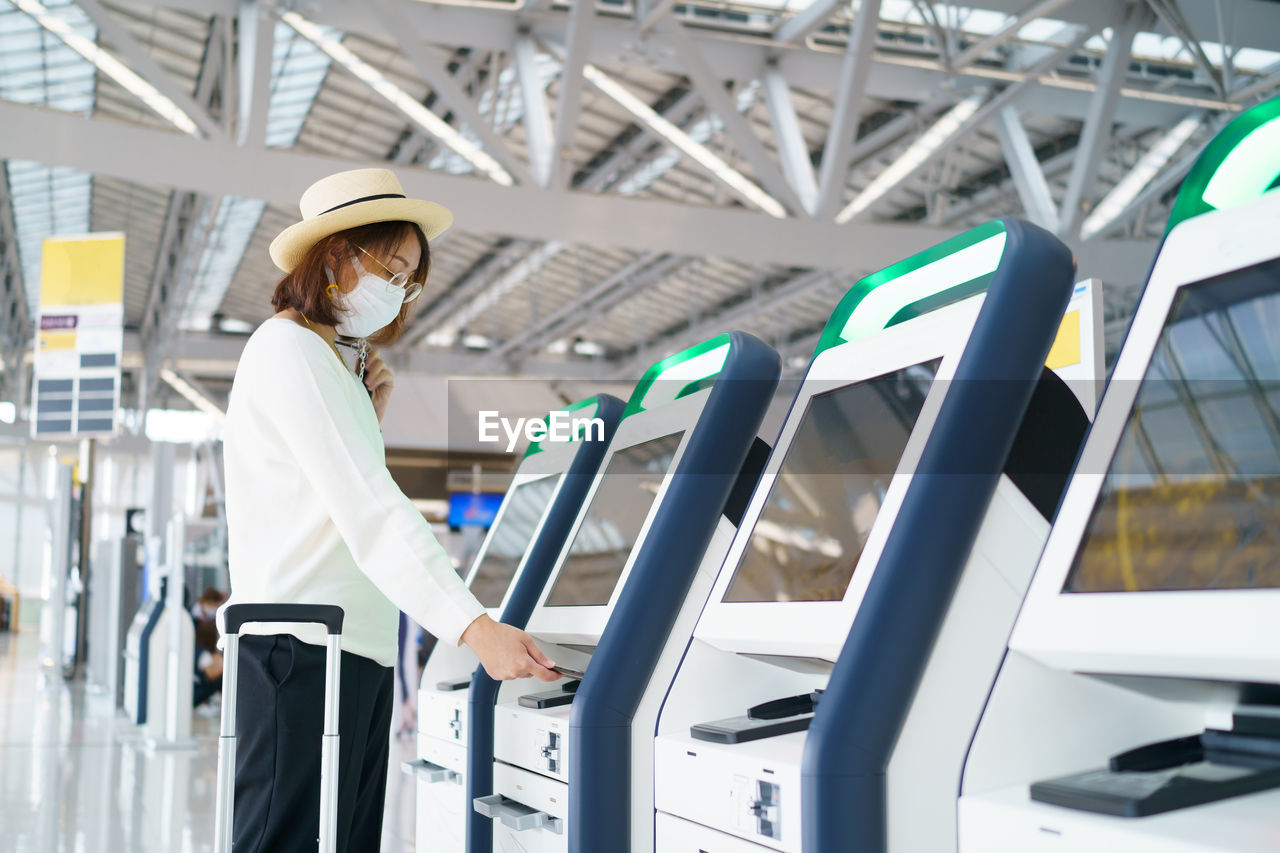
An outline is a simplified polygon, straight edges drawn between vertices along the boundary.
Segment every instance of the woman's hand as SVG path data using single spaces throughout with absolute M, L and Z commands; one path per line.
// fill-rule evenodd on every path
M 383 420 L 394 386 L 394 374 L 377 349 L 371 349 L 366 360 L 364 382 L 365 386 L 370 392 L 371 398 L 379 424 Z
M 547 682 L 559 680 L 560 674 L 549 668 L 555 664 L 542 653 L 530 635 L 519 629 L 493 620 L 486 614 L 477 618 L 462 634 L 461 641 L 472 649 L 489 675 L 496 680 L 506 680 L 532 676 Z

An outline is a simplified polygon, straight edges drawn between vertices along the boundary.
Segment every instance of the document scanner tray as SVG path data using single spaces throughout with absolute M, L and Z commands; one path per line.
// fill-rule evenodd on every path
M 1029 793 L 1032 800 L 1068 808 L 1130 818 L 1152 815 L 1280 787 L 1280 740 L 1250 733 L 1207 730 L 1204 734 L 1147 745 L 1113 757 L 1109 767 L 1032 783 Z

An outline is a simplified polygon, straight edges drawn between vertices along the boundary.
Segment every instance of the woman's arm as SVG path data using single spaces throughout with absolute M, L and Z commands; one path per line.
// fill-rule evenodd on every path
M 315 489 L 358 566 L 391 601 L 446 643 L 457 643 L 466 629 L 485 612 L 455 572 L 448 556 L 433 535 L 427 522 L 394 482 L 384 463 L 378 437 L 370 435 L 359 414 L 348 403 L 341 366 L 318 337 L 313 342 L 286 329 L 284 334 L 262 341 L 271 344 L 270 353 L 258 353 L 272 362 L 255 373 L 252 406 L 280 432 L 304 475 Z M 288 507 L 280 507 L 281 514 L 287 519 Z

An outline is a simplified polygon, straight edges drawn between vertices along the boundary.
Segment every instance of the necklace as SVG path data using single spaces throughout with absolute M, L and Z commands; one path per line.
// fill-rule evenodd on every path
M 329 341 L 321 336 L 330 347 L 331 350 L 343 365 L 346 369 L 346 364 L 334 343 Z M 298 313 L 310 329 L 314 332 L 314 328 L 305 314 L 298 312 Z M 319 335 L 318 331 L 316 334 Z

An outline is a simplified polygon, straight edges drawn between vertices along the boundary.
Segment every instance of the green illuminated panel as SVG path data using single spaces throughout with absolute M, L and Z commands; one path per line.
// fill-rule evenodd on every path
M 598 407 L 598 400 L 595 395 L 572 404 L 559 411 L 563 411 L 576 418 L 588 419 L 593 417 Z M 525 454 L 525 459 L 543 450 L 542 441 L 531 442 Z M 571 443 L 581 437 L 576 431 L 570 441 Z
M 1207 212 L 1235 207 L 1250 201 L 1275 188 L 1280 180 L 1280 97 L 1258 105 L 1240 114 L 1216 135 L 1196 161 L 1183 183 L 1169 218 L 1167 230 L 1188 219 Z
M 1007 235 L 1003 223 L 996 219 L 861 279 L 845 295 L 825 327 L 813 356 L 844 343 L 868 337 L 896 324 L 985 291 L 1003 255 Z
M 637 385 L 627 404 L 623 419 L 639 412 L 652 409 L 694 393 L 706 387 L 720 373 L 729 354 L 731 344 L 728 334 L 723 334 L 660 360 L 648 369 Z

